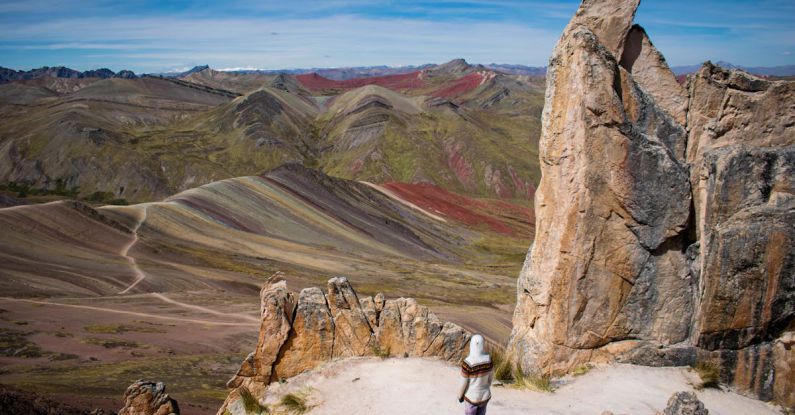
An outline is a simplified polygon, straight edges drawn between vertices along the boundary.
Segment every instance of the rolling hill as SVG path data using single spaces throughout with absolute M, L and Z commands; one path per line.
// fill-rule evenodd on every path
M 339 177 L 381 183 L 391 182 L 426 183 L 473 196 L 529 200 L 540 173 L 534 157 L 539 130 L 543 87 L 537 78 L 503 74 L 458 60 L 409 73 L 335 81 L 316 74 L 301 75 L 221 72 L 206 68 L 190 72 L 179 78 L 43 78 L 0 84 L 0 113 L 6 120 L 0 127 L 0 189 L 15 197 L 20 194 L 67 194 L 98 201 L 140 202 L 158 200 L 204 183 L 266 171 L 287 162 L 299 162 Z

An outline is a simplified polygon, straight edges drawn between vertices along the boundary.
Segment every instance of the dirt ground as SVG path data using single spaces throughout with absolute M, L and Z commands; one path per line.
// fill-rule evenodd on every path
M 182 294 L 143 294 L 105 298 L 68 298 L 24 299 L 0 298 L 0 367 L 0 382 L 44 394 L 52 398 L 86 408 L 96 407 L 116 411 L 122 407 L 121 398 L 127 386 L 139 378 L 166 382 L 169 393 L 182 404 L 184 414 L 214 414 L 226 395 L 225 383 L 237 370 L 242 359 L 255 347 L 258 329 L 258 298 L 221 297 L 216 293 L 186 293 Z
M 439 360 L 423 358 L 389 359 L 358 358 L 334 362 L 291 379 L 288 383 L 272 385 L 265 403 L 275 407 L 285 393 L 305 393 L 313 409 L 307 413 L 321 415 L 364 415 L 369 414 L 390 415 L 463 414 L 463 405 L 457 402 L 456 395 L 460 373 L 457 367 Z M 553 393 L 517 389 L 507 386 L 493 386 L 487 413 L 505 415 L 550 414 L 571 415 L 594 414 L 610 411 L 616 414 L 651 415 L 662 412 L 672 394 L 681 391 L 694 391 L 692 384 L 697 382 L 697 375 L 686 368 L 657 368 L 617 364 L 594 368 L 583 376 L 561 379 Z M 780 408 L 727 391 L 707 389 L 695 392 L 712 415 L 776 415 L 781 413 Z

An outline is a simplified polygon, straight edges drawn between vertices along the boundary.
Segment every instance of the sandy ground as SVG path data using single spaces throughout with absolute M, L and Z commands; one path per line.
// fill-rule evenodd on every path
M 315 406 L 309 413 L 317 415 L 326 414 L 366 415 L 449 414 L 463 413 L 463 406 L 455 398 L 458 379 L 458 368 L 437 360 L 419 358 L 379 360 L 358 358 L 335 362 L 292 379 L 289 383 L 272 386 L 267 399 L 267 404 L 274 404 L 285 393 L 297 391 L 309 391 L 310 401 Z M 696 381 L 696 375 L 684 368 L 655 368 L 627 365 L 612 365 L 596 368 L 581 377 L 565 379 L 553 394 L 496 386 L 492 389 L 493 397 L 488 409 L 489 414 L 519 415 L 534 414 L 599 414 L 607 410 L 617 414 L 655 414 L 662 411 L 671 395 L 676 392 L 693 390 L 691 383 Z M 705 390 L 696 392 L 712 415 L 778 415 L 782 412 L 777 407 L 727 391 Z

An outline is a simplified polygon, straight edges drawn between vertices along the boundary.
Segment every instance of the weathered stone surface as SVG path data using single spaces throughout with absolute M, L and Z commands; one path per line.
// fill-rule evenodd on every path
M 376 308 L 376 304 L 373 297 L 365 297 L 360 299 L 360 305 L 371 327 L 377 326 L 378 322 L 378 314 L 379 312 Z
M 584 25 L 594 34 L 610 53 L 617 57 L 621 57 L 625 42 L 637 9 L 641 0 L 616 1 L 612 0 L 583 0 L 574 17 L 569 24 L 569 28 L 576 25 Z
M 335 343 L 335 325 L 322 290 L 316 287 L 302 289 L 298 297 L 298 302 L 290 336 L 282 348 L 282 354 L 275 363 L 271 380 L 291 377 L 301 372 L 315 367 L 321 363 L 331 360 Z
M 282 346 L 286 341 L 290 331 L 295 304 L 294 295 L 288 291 L 285 281 L 280 281 L 263 287 L 261 294 L 261 323 L 257 346 L 254 357 L 254 365 L 256 369 L 256 377 L 258 381 L 267 382 L 271 379 L 271 370 Z
M 154 382 L 142 380 L 138 380 L 127 388 L 124 394 L 124 407 L 119 411 L 119 415 L 179 415 L 179 407 L 176 401 L 169 396 L 165 391 L 165 384 L 161 382 Z
M 508 350 L 527 372 L 560 373 L 586 361 L 620 361 L 652 365 L 683 365 L 710 358 L 720 361 L 722 381 L 750 394 L 795 408 L 792 338 L 795 327 L 795 92 L 795 83 L 761 79 L 740 71 L 727 71 L 707 63 L 690 79 L 686 92 L 676 81 L 663 58 L 640 26 L 629 27 L 638 1 L 585 1 L 566 29 L 550 58 L 540 151 L 542 179 L 535 196 L 536 234 L 518 281 L 514 326 Z M 621 32 L 627 41 L 615 41 Z
M 355 292 L 346 278 L 334 278 L 328 281 L 327 290 L 328 305 L 335 325 L 335 335 L 333 357 L 340 357 L 361 356 L 370 353 L 375 345 L 374 333 L 367 317 L 361 307 L 360 302 Z
M 708 350 L 741 348 L 777 337 L 792 323 L 795 316 L 795 197 L 795 145 L 782 148 L 751 148 L 744 146 L 732 146 L 708 151 L 705 155 L 702 186 L 704 211 L 703 222 L 702 274 L 704 278 L 702 304 L 696 323 L 695 337 L 698 345 Z
M 547 75 L 547 103 L 544 110 L 541 153 L 543 179 L 536 195 L 536 215 L 547 219 L 537 222 L 536 239 L 519 281 L 519 297 L 514 319 L 512 350 L 526 370 L 565 370 L 588 358 L 589 350 L 615 341 L 646 335 L 665 343 L 676 342 L 687 335 L 687 319 L 679 312 L 680 319 L 649 312 L 656 309 L 690 305 L 686 300 L 676 306 L 669 301 L 692 282 L 682 275 L 654 273 L 656 269 L 674 267 L 684 262 L 677 238 L 688 222 L 690 189 L 686 167 L 676 158 L 675 149 L 683 148 L 684 130 L 654 104 L 652 99 L 640 88 L 585 26 L 570 25 L 553 53 Z
M 678 392 L 671 396 L 663 413 L 665 415 L 708 415 L 709 411 L 704 406 L 704 405 L 693 392 Z
M 227 385 L 232 391 L 219 412 L 232 408 L 238 408 L 239 390 L 244 386 L 255 396 L 261 396 L 271 382 L 294 376 L 333 359 L 357 356 L 383 356 L 387 351 L 390 356 L 416 356 L 437 357 L 457 363 L 463 356 L 471 334 L 455 324 L 440 321 L 427 307 L 420 305 L 413 299 L 404 298 L 385 300 L 383 294 L 360 299 L 346 278 L 334 278 L 328 281 L 326 294 L 320 288 L 306 288 L 301 291 L 296 302 L 283 281 L 270 282 L 262 289 L 262 322 L 257 350 L 246 358 L 237 374 Z
M 664 57 L 654 46 L 643 28 L 635 24 L 628 33 L 622 56 L 620 60 L 620 65 L 627 70 L 638 85 L 645 91 L 654 98 L 655 102 L 681 125 L 685 125 L 688 101 L 686 91 L 677 81 L 675 76 L 669 67 Z
M 690 108 L 688 115 L 688 127 L 689 133 L 687 155 L 688 162 L 698 168 L 704 155 L 708 150 L 725 146 L 742 144 L 760 147 L 777 147 L 791 145 L 795 142 L 795 82 L 771 81 L 758 78 L 741 71 L 724 69 L 707 62 L 695 75 L 689 84 Z M 698 169 L 692 173 L 698 174 Z

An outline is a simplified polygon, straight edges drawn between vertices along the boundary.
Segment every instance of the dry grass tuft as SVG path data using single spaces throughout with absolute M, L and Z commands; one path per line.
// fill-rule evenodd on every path
M 286 412 L 292 414 L 303 414 L 312 408 L 307 403 L 309 391 L 305 391 L 298 393 L 289 393 L 283 396 L 280 401 L 280 406 L 285 409 Z
M 719 384 L 720 382 L 720 367 L 715 361 L 703 361 L 698 363 L 692 368 L 699 376 L 702 382 L 695 388 L 700 390 L 706 388 L 720 388 Z
M 270 412 L 267 406 L 261 404 L 251 393 L 246 387 L 241 387 L 238 392 L 243 403 L 244 408 L 247 414 L 254 414 L 258 415 L 263 414 L 269 414 Z
M 576 377 L 584 375 L 590 371 L 594 367 L 592 364 L 588 363 L 583 365 L 578 366 L 572 371 L 572 375 Z
M 513 373 L 513 375 L 516 380 L 516 385 L 521 388 L 525 388 L 535 390 L 541 392 L 554 392 L 554 388 L 551 381 L 551 377 L 548 375 L 524 374 L 520 368 L 516 367 Z
M 499 381 L 506 384 L 515 382 L 513 374 L 513 364 L 504 354 L 500 349 L 496 349 L 491 352 L 491 357 L 494 367 L 494 377 Z

